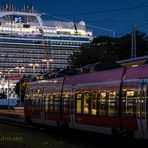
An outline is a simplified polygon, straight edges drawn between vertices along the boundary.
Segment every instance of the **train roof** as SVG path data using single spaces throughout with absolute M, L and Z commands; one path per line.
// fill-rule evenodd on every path
M 119 68 L 108 70 L 101 71 L 88 73 L 84 74 L 75 75 L 67 76 L 65 78 L 65 84 L 75 84 L 90 83 L 103 82 L 107 82 L 120 81 L 123 73 L 124 69 L 122 66 L 121 68 Z M 148 64 L 144 64 L 137 67 L 131 67 L 127 68 L 125 75 L 125 80 L 134 79 L 139 79 L 148 78 Z M 48 82 L 62 82 L 64 78 L 65 77 L 57 77 L 59 78 L 55 78 L 47 80 L 43 80 L 32 82 L 31 82 L 32 84 Z
M 121 80 L 121 79 L 123 72 L 124 68 L 118 68 L 116 69 L 107 70 L 103 71 L 95 72 L 84 74 L 77 75 L 71 76 L 69 76 L 67 77 L 65 82 L 68 83 L 74 84 L 75 83 L 90 83 L 101 82 L 105 82 L 116 81 Z M 137 79 L 148 78 L 148 64 L 143 64 L 145 65 L 141 65 L 137 67 L 133 67 L 127 68 L 125 75 L 125 80 L 132 79 Z

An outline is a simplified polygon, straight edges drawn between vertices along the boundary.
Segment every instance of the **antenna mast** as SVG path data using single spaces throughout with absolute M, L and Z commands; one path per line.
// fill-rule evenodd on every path
M 132 26 L 132 35 L 131 48 L 131 58 L 136 58 L 136 27 L 134 26 Z

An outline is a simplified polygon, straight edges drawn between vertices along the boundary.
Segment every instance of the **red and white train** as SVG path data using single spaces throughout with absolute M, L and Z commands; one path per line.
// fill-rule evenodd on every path
M 133 136 L 137 138 L 148 138 L 148 63 L 140 66 L 127 68 L 123 82 L 122 79 L 124 69 L 122 68 L 89 73 L 70 76 L 61 77 L 47 80 L 42 80 L 31 82 L 29 83 L 27 91 L 24 105 L 25 117 L 27 122 L 49 125 L 54 126 L 65 126 L 70 128 L 94 132 L 109 134 L 115 133 L 119 129 L 132 133 Z M 121 88 L 121 81 L 123 86 Z

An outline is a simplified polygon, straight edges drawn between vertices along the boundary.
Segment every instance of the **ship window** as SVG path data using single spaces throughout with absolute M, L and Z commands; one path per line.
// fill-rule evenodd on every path
M 23 27 L 26 28 L 30 28 L 30 24 L 23 24 Z

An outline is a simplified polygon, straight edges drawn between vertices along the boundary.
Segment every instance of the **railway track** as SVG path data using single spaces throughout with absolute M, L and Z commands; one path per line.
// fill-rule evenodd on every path
M 7 118 L 3 117 L 0 116 L 0 123 L 8 124 L 16 126 L 24 127 L 29 128 L 33 128 L 33 126 L 29 125 L 22 121 L 16 118 L 17 119 L 9 118 L 5 117 Z
M 16 118 L 5 117 L 0 116 L 0 123 L 14 126 L 23 128 L 27 128 L 34 131 L 38 131 L 49 134 L 49 136 L 53 136 L 57 139 L 65 139 L 70 142 L 81 141 L 82 143 L 89 144 L 91 143 L 97 147 L 100 145 L 104 147 L 105 146 L 111 146 L 109 145 L 116 146 L 120 146 L 116 143 L 120 143 L 121 144 L 120 147 L 124 147 L 125 148 L 125 146 L 129 145 L 141 147 L 141 146 L 144 148 L 148 145 L 148 141 L 144 140 L 126 139 L 123 137 L 118 137 L 110 136 L 102 134 L 97 134 L 85 132 L 83 132 L 75 130 L 58 128 L 58 127 L 45 126 L 32 124 L 30 125 L 26 123 L 22 119 Z

